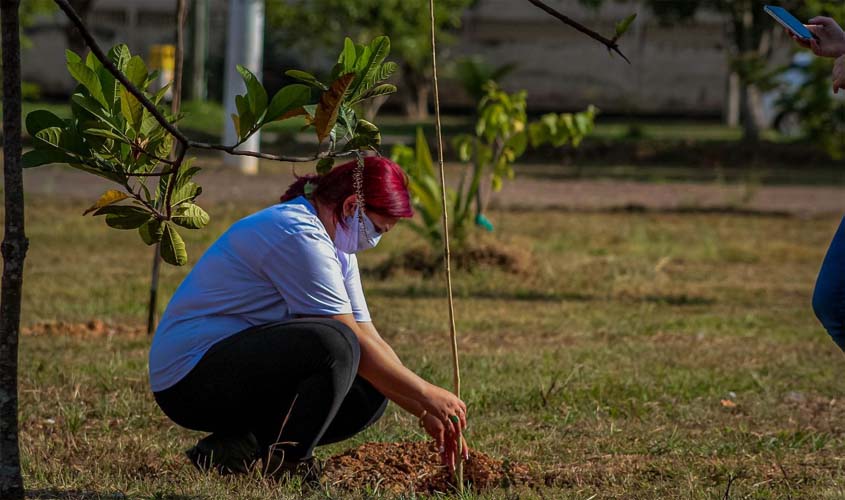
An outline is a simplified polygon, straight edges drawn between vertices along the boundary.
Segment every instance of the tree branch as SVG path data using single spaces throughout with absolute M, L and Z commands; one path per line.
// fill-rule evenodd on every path
M 573 28 L 601 43 L 610 51 L 616 52 L 627 62 L 631 64 L 630 60 L 622 53 L 615 39 L 609 39 L 581 24 L 539 0 L 526 0 L 529 2 L 554 17 Z
M 132 84 L 122 72 L 116 68 L 94 39 L 92 35 L 71 5 L 65 0 L 53 0 L 75 26 L 86 43 L 97 58 L 112 75 L 141 103 L 163 127 L 181 143 L 185 146 L 188 142 L 188 138 L 180 132 L 167 120 L 150 100 L 133 84 Z
M 211 144 L 192 141 L 189 141 L 188 146 L 193 148 L 222 151 L 232 155 L 237 155 L 248 156 L 275 161 L 288 162 L 306 162 L 318 160 L 325 158 L 339 158 L 352 156 L 355 151 L 336 152 L 322 152 L 312 156 L 304 157 L 293 156 L 275 155 L 251 151 L 237 150 L 235 146 L 228 146 L 217 144 Z

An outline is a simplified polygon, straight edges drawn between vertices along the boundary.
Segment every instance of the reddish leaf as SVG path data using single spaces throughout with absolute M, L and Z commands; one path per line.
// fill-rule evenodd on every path
M 318 140 L 321 143 L 328 137 L 337 120 L 338 113 L 346 91 L 356 77 L 355 73 L 349 73 L 341 76 L 333 82 L 330 88 L 322 94 L 315 113 L 314 124 L 316 128 Z

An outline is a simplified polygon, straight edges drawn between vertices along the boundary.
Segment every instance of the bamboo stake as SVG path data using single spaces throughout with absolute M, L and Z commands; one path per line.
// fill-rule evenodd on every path
M 436 131 L 438 150 L 438 160 L 440 173 L 444 250 L 444 258 L 446 277 L 452 351 L 454 394 L 460 398 L 460 375 L 456 327 L 454 313 L 450 259 L 450 249 L 446 186 L 444 160 L 437 74 L 436 51 L 436 30 L 434 0 L 429 0 L 431 27 L 432 73 L 434 96 Z M 459 431 L 456 437 L 457 441 L 456 445 L 457 451 L 455 475 L 459 492 L 463 492 L 463 452 L 461 435 Z

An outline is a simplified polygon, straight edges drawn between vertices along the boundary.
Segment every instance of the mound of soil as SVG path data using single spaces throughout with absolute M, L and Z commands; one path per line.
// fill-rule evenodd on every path
M 453 269 L 469 271 L 480 269 L 496 269 L 515 274 L 526 274 L 532 266 L 531 253 L 523 248 L 506 246 L 496 243 L 486 243 L 486 242 L 451 250 L 451 265 Z M 383 279 L 397 273 L 418 273 L 426 276 L 430 276 L 443 270 L 443 256 L 441 252 L 434 252 L 428 247 L 417 247 L 392 256 L 373 269 L 368 270 Z
M 323 471 L 326 484 L 342 490 L 359 491 L 368 486 L 374 490 L 396 494 L 410 492 L 430 494 L 456 491 L 450 472 L 441 464 L 435 445 L 430 442 L 368 443 L 328 459 Z M 533 479 L 525 465 L 495 459 L 477 451 L 471 451 L 470 460 L 464 464 L 464 480 L 474 491 L 516 485 L 533 485 Z
M 65 336 L 77 338 L 106 338 L 116 335 L 126 336 L 133 335 L 139 335 L 146 332 L 143 328 L 138 326 L 132 327 L 118 324 L 116 325 L 104 322 L 100 320 L 92 320 L 85 323 L 74 323 L 61 321 L 39 322 L 22 329 L 22 335 L 41 336 Z

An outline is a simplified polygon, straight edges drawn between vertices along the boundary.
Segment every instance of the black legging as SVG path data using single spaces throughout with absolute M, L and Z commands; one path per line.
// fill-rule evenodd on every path
M 340 321 L 318 318 L 306 318 L 249 328 L 214 345 L 188 375 L 172 387 L 154 394 L 161 409 L 177 424 L 191 429 L 229 435 L 240 435 L 251 432 L 257 439 L 262 457 L 273 443 L 293 443 L 280 445 L 286 460 L 309 459 L 316 446 L 344 440 L 359 432 L 380 418 L 387 404 L 387 399 L 369 383 L 356 375 L 360 357 L 360 347 L 354 332 Z M 291 415 L 281 428 L 289 410 Z

